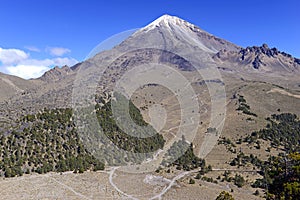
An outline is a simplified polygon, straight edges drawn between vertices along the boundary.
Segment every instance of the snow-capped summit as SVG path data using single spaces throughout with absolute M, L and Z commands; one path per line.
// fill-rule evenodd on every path
M 146 31 L 146 32 L 155 28 L 163 26 L 167 27 L 171 29 L 173 25 L 174 26 L 178 26 L 184 27 L 192 29 L 190 30 L 196 29 L 199 31 L 204 31 L 194 25 L 178 17 L 165 14 L 158 18 L 148 25 L 146 27 L 142 28 L 142 31 Z
M 135 38 L 135 41 L 138 41 L 141 47 L 146 46 L 153 46 L 161 48 L 168 47 L 167 50 L 172 51 L 173 48 L 178 48 L 175 46 L 185 45 L 189 45 L 193 48 L 201 48 L 204 52 L 213 54 L 223 49 L 234 50 L 238 50 L 239 47 L 231 43 L 216 37 L 209 33 L 201 29 L 193 24 L 186 21 L 178 17 L 165 14 L 152 22 L 132 35 L 131 39 Z M 147 42 L 144 38 L 147 38 Z M 143 44 L 147 43 L 147 45 Z M 131 42 L 132 45 L 132 39 Z

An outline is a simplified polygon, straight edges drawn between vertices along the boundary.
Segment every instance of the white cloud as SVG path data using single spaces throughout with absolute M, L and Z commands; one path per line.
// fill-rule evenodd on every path
M 52 59 L 52 60 L 54 64 L 52 65 L 57 66 L 63 66 L 65 65 L 72 66 L 78 63 L 79 62 L 75 59 L 73 58 L 69 58 L 65 57 L 63 58 L 56 58 Z
M 6 71 L 10 74 L 13 75 L 18 76 L 25 79 L 36 78 L 40 77 L 41 76 L 52 67 L 55 66 L 63 66 L 65 65 L 72 66 L 79 62 L 76 59 L 72 58 L 55 58 L 53 59 L 47 59 L 41 60 L 31 59 L 25 60 L 21 62 L 14 66 L 5 66 Z
M 44 59 L 42 60 L 32 59 L 28 59 L 23 61 L 17 64 L 22 65 L 27 65 L 44 66 L 63 66 L 65 65 L 72 66 L 79 62 L 77 60 L 73 58 L 64 57 L 62 58 Z
M 36 78 L 40 77 L 41 75 L 55 66 L 59 66 L 60 67 L 65 65 L 72 66 L 79 62 L 75 59 L 70 57 L 59 57 L 48 59 L 43 59 L 39 60 L 37 59 L 33 59 L 29 57 L 29 54 L 27 54 L 23 51 L 18 49 L 4 49 L 0 48 L 0 60 L 3 64 L 2 67 L 0 62 L 0 71 L 2 71 L 11 75 L 19 76 L 20 77 L 25 79 Z
M 1 61 L 4 65 L 11 64 L 15 64 L 20 62 L 28 58 L 29 56 L 28 54 L 21 50 L 17 49 L 4 49 L 0 47 L 0 63 Z
M 10 66 L 6 67 L 6 71 L 7 70 L 9 74 L 17 76 L 25 79 L 36 78 L 40 77 L 43 74 L 47 71 L 51 69 L 50 68 L 45 66 L 23 65 L 19 65 L 15 66 Z
M 48 52 L 52 55 L 55 56 L 62 56 L 66 54 L 71 52 L 71 50 L 66 48 L 60 47 L 47 47 L 46 50 Z
M 26 46 L 23 48 L 25 48 L 30 51 L 35 52 L 40 52 L 40 49 L 34 46 Z

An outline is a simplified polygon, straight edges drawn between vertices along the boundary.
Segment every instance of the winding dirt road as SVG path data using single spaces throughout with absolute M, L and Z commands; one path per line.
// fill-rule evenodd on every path
M 150 198 L 149 200 L 162 199 L 163 195 L 171 189 L 176 183 L 176 181 L 182 178 L 191 173 L 193 173 L 199 171 L 199 169 L 198 169 L 190 171 L 182 172 L 176 176 L 171 180 L 169 180 L 169 185 L 163 189 L 160 193 Z M 125 196 L 130 199 L 134 200 L 138 200 L 138 198 L 134 197 L 130 194 L 128 194 L 124 192 L 115 185 L 113 181 L 113 176 L 116 170 L 120 168 L 121 167 L 113 167 L 109 173 L 109 181 L 112 187 L 121 194 Z

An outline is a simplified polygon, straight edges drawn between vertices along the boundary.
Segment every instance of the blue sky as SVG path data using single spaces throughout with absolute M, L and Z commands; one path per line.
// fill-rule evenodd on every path
M 300 5 L 299 0 L 287 0 L 283 1 L 275 0 L 253 0 L 249 1 L 233 0 L 221 1 L 177 0 L 126 0 L 95 1 L 85 0 L 11 0 L 0 0 L 0 71 L 21 76 L 27 78 L 36 76 L 54 65 L 73 64 L 84 59 L 94 47 L 102 41 L 113 35 L 130 29 L 142 27 L 164 14 L 175 15 L 197 25 L 201 28 L 219 37 L 223 38 L 243 47 L 266 43 L 271 47 L 276 47 L 280 50 L 291 54 L 296 57 L 300 58 L 300 25 L 300 15 L 299 11 Z M 22 74 L 25 70 L 27 74 Z

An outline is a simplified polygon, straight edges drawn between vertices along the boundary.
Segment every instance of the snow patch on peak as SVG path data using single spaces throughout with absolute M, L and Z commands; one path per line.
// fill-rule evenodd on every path
M 164 15 L 160 17 L 151 23 L 150 25 L 153 24 L 159 24 L 160 22 L 169 23 L 179 23 L 180 21 L 184 21 L 179 18 L 175 16 L 171 16 L 166 14 L 167 15 Z
M 173 16 L 165 14 L 154 21 L 145 27 L 141 29 L 143 30 L 141 31 L 147 32 L 158 27 L 165 26 L 163 27 L 171 28 L 171 26 L 178 26 L 184 28 L 182 27 L 193 29 L 198 29 L 198 31 L 203 31 L 199 29 L 199 28 L 192 24 L 186 21 L 175 16 Z
M 217 53 L 220 49 L 238 49 L 238 47 L 224 40 L 215 37 L 211 34 L 188 22 L 175 16 L 163 15 L 145 27 L 140 29 L 131 36 L 131 38 L 137 38 L 137 41 L 142 41 L 149 37 L 150 39 L 147 44 L 160 46 L 165 45 L 165 47 L 170 44 L 170 48 L 176 48 L 181 45 L 188 45 L 193 48 L 199 48 L 206 52 L 213 54 Z

